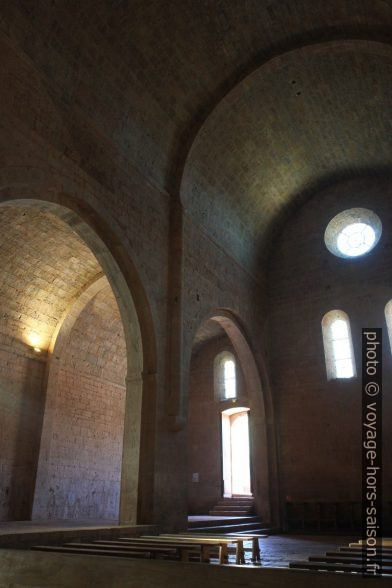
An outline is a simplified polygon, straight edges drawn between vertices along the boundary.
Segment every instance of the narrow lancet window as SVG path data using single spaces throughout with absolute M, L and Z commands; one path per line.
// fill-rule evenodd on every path
M 322 328 L 324 347 L 327 375 L 328 379 L 350 378 L 355 377 L 356 373 L 350 326 L 349 319 L 346 313 L 340 310 L 332 310 L 323 317 L 322 324 Z
M 236 363 L 234 355 L 227 351 L 223 351 L 216 356 L 214 364 L 215 395 L 217 399 L 222 400 L 236 398 L 237 394 L 236 367 Z

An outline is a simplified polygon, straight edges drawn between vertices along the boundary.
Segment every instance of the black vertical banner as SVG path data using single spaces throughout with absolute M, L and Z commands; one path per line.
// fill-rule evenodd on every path
M 368 577 L 380 576 L 382 572 L 382 328 L 367 328 L 362 330 L 362 575 Z

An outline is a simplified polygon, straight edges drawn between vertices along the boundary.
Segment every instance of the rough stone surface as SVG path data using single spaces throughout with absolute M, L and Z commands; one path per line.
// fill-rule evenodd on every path
M 0 207 L 1 287 L 0 293 L 1 315 L 0 328 L 3 335 L 13 339 L 8 341 L 8 346 L 18 345 L 21 352 L 34 345 L 44 350 L 48 347 L 55 329 L 69 305 L 82 289 L 87 284 L 102 272 L 97 260 L 89 249 L 82 241 L 63 221 L 52 214 L 27 207 Z
M 102 271 L 92 253 L 64 222 L 50 214 L 24 207 L 0 208 L 0 241 L 1 253 L 0 266 L 1 276 L 0 299 L 1 310 L 0 319 L 0 378 L 1 484 L 0 519 L 25 519 L 30 517 L 45 398 L 45 372 L 46 352 L 56 327 L 69 305 L 85 284 Z M 42 353 L 37 355 L 32 348 L 33 344 L 41 349 Z
M 47 443 L 41 443 L 41 461 L 38 473 L 33 519 L 89 519 L 101 520 L 118 518 L 124 414 L 126 365 L 126 352 L 124 336 L 119 310 L 109 285 L 106 285 L 84 308 L 64 342 L 62 353 L 58 357 L 55 348 L 53 360 L 56 364 L 55 368 L 50 367 L 48 382 L 46 412 L 44 423 L 43 438 Z M 46 434 L 49 427 L 50 435 Z
M 389 182 L 373 178 L 339 184 L 319 194 L 286 225 L 276 245 L 270 275 L 271 330 L 271 369 L 278 424 L 281 496 L 281 501 L 361 501 L 361 425 L 362 421 L 361 370 L 361 329 L 367 327 L 383 327 L 384 394 L 383 413 L 384 424 L 390 420 L 392 407 L 390 399 L 391 353 L 387 335 L 384 311 L 385 305 L 391 298 L 391 219 L 390 206 L 391 190 Z M 326 226 L 337 212 L 354 205 L 372 209 L 382 219 L 383 232 L 377 247 L 366 256 L 355 259 L 342 259 L 331 254 L 326 248 L 323 237 Z M 345 380 L 327 380 L 321 325 L 324 314 L 333 309 L 343 310 L 349 316 L 357 371 L 357 378 Z M 391 429 L 386 425 L 383 432 L 384 461 L 383 480 L 385 496 L 390 495 L 392 481 L 390 455 L 386 449 L 391 443 Z

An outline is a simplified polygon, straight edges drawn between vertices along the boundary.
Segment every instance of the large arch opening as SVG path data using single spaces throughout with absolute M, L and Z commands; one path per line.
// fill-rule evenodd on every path
M 147 407 L 143 393 L 145 383 L 141 328 L 132 295 L 119 265 L 96 231 L 78 213 L 63 205 L 36 199 L 4 200 L 0 206 L 1 249 L 0 298 L 1 305 L 0 336 L 2 367 L 0 375 L 0 417 L 3 421 L 0 458 L 2 463 L 1 505 L 0 520 L 26 520 L 30 519 L 115 520 L 129 524 L 144 520 L 151 505 L 140 499 L 142 485 L 145 491 L 152 477 L 143 464 L 142 456 L 151 450 L 151 422 L 147 434 L 143 427 L 147 419 L 145 412 L 153 415 L 151 403 Z
M 265 522 L 278 521 L 277 488 L 275 444 L 273 416 L 268 413 L 268 406 L 253 353 L 238 322 L 229 311 L 220 310 L 213 313 L 201 324 L 194 338 L 190 367 L 188 422 L 189 448 L 188 483 L 189 515 L 207 515 L 228 493 L 232 495 L 253 496 L 255 509 Z M 232 433 L 238 428 L 241 437 L 245 426 L 249 431 L 248 461 L 250 466 L 246 473 L 241 466 L 235 474 L 232 468 L 233 460 L 238 464 L 238 451 L 244 451 L 240 441 L 236 448 L 232 448 Z M 225 394 L 225 362 L 235 362 L 235 393 L 233 393 L 233 383 L 229 382 L 230 394 Z M 226 372 L 229 380 L 232 373 L 232 366 Z M 234 477 L 237 491 L 233 492 Z

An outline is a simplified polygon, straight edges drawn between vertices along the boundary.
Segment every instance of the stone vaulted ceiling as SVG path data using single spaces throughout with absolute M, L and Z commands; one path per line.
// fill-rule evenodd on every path
M 220 102 L 197 136 L 187 161 L 183 183 L 183 199 L 190 213 L 206 226 L 215 239 L 230 248 L 234 240 L 237 256 L 246 264 L 252 245 L 257 244 L 262 252 L 273 222 L 283 217 L 314 188 L 343 177 L 366 172 L 385 170 L 392 162 L 392 48 L 378 43 L 351 41 L 316 45 L 290 52 L 273 60 L 250 75 Z
M 266 0 L 140 0 L 28 1 L 4 2 L 0 27 L 11 43 L 23 51 L 65 118 L 83 129 L 84 141 L 108 143 L 153 184 L 183 201 L 185 210 L 242 263 L 250 267 L 260 259 L 267 237 L 291 209 L 319 186 L 341 177 L 383 170 L 391 164 L 391 111 L 392 3 L 388 0 L 304 0 L 275 2 Z
M 93 254 L 77 235 L 60 219 L 50 213 L 32 207 L 10 206 L 0 208 L 0 243 L 1 249 L 0 270 L 2 278 L 0 289 L 0 306 L 2 310 L 0 318 L 0 339 L 8 345 L 22 344 L 30 346 L 35 345 L 43 349 L 47 349 L 57 326 L 72 304 L 86 287 L 102 275 L 102 270 Z M 109 287 L 104 291 L 109 293 L 106 298 L 114 296 Z

